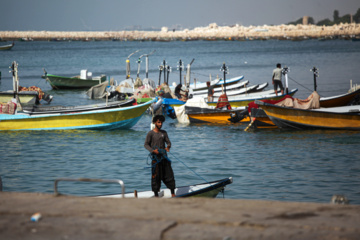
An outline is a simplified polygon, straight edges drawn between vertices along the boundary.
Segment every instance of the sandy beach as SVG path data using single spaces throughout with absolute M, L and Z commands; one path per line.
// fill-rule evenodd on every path
M 298 40 L 316 38 L 342 38 L 349 39 L 360 35 L 360 24 L 355 23 L 330 26 L 302 25 L 303 24 L 293 25 L 286 25 L 270 26 L 266 25 L 260 26 L 249 26 L 247 27 L 239 25 L 229 26 L 218 26 L 215 22 L 205 27 L 198 27 L 193 29 L 175 30 L 164 27 L 159 31 L 73 31 L 69 32 L 59 31 L 0 31 L 0 38 L 7 41 L 20 40 L 33 40 L 38 41 L 61 40 L 121 40 L 145 40 L 159 41 L 182 40 L 244 40 L 271 39 Z

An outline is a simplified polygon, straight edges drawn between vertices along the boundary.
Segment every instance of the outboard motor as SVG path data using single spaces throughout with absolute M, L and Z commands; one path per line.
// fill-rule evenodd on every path
M 228 120 L 233 123 L 235 123 L 239 122 L 247 116 L 249 116 L 248 108 L 246 106 L 245 110 L 241 111 L 242 112 L 237 111 L 234 113 L 230 113 L 230 118 Z

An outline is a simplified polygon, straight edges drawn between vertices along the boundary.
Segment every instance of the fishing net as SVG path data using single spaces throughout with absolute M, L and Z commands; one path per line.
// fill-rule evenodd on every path
M 41 88 L 34 86 L 29 87 L 25 87 L 19 86 L 18 90 L 19 92 L 26 91 L 34 91 L 38 92 L 39 101 L 40 100 L 43 98 L 44 94 L 44 93 L 41 89 Z

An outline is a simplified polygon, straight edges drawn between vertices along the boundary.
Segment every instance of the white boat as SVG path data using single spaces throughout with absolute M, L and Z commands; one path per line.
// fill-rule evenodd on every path
M 226 89 L 228 91 L 232 90 L 241 89 L 245 87 L 249 84 L 249 80 L 245 80 L 245 81 L 238 82 L 238 83 L 227 86 Z M 193 94 L 194 97 L 201 96 L 206 96 L 207 98 L 208 90 L 208 89 L 193 91 L 192 92 L 190 88 L 190 94 Z M 224 90 L 221 88 L 214 88 L 214 93 L 220 93 Z
M 191 89 L 194 91 L 203 90 L 207 90 L 208 87 L 206 82 L 196 82 L 194 83 L 189 85 L 189 89 Z M 240 76 L 229 79 L 228 79 L 225 81 L 227 86 L 238 83 L 241 80 L 243 80 L 244 76 Z M 219 88 L 224 84 L 224 80 L 222 79 L 217 79 L 210 81 L 210 85 L 215 87 L 214 88 L 214 89 Z
M 232 177 L 225 178 L 215 181 L 197 184 L 179 187 L 175 188 L 175 195 L 182 198 L 187 197 L 200 197 L 215 198 L 219 192 L 223 191 L 226 185 L 230 184 L 234 181 Z M 143 191 L 139 192 L 135 191 L 129 193 L 125 193 L 125 186 L 122 180 L 91 179 L 86 178 L 76 179 L 65 178 L 55 179 L 54 188 L 54 195 L 62 195 L 58 190 L 58 182 L 62 181 L 85 182 L 97 182 L 112 183 L 116 183 L 120 184 L 122 189 L 121 193 L 115 194 L 106 195 L 92 196 L 98 198 L 154 198 L 154 191 Z M 172 198 L 171 193 L 169 189 L 161 189 L 159 193 L 159 198 Z

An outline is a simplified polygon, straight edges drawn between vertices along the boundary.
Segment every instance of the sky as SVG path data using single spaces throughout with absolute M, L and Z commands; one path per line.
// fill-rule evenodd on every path
M 127 30 L 140 25 L 142 30 L 154 28 L 159 29 L 163 27 L 183 29 L 192 29 L 196 27 L 204 27 L 216 22 L 219 26 L 236 24 L 247 26 L 277 25 L 295 21 L 304 16 L 314 17 L 315 22 L 328 18 L 332 21 L 334 10 L 338 10 L 340 16 L 347 14 L 355 14 L 360 7 L 360 0 L 182 0 L 178 1 L 172 0 L 3 0 L 0 6 L 0 31 L 118 31 Z

